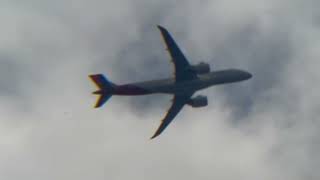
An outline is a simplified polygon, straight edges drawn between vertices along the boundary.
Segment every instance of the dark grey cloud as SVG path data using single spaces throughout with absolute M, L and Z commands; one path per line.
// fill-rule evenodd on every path
M 11 72 L 19 72 L 19 66 L 18 66 L 12 62 L 14 62 L 13 57 L 8 56 L 4 54 L 3 54 L 1 58 L 1 70 L 0 70 L 2 74 L 1 77 L 1 94 L 11 96 L 9 95 L 18 96 L 16 95 L 20 93 L 18 91 L 22 90 L 19 86 L 19 78 Z M 12 77 L 7 75 L 11 73 L 12 73 Z
M 237 5 L 232 1 L 187 1 L 183 3 L 176 1 L 147 2 L 143 1 L 39 1 L 25 2 L 12 1 L 3 3 L 0 9 L 0 20 L 3 24 L 0 33 L 0 92 L 2 99 L 0 103 L 0 179 L 162 179 L 315 179 L 320 176 L 316 168 L 319 163 L 317 141 L 319 126 L 317 119 L 319 115 L 318 85 L 319 79 L 318 63 L 319 34 L 317 1 L 244 1 Z M 202 109 L 185 108 L 176 120 L 160 138 L 153 141 L 148 140 L 170 104 L 169 96 L 159 95 L 140 97 L 113 97 L 103 109 L 91 109 L 96 97 L 90 96 L 95 87 L 86 77 L 91 73 L 104 72 L 115 84 L 170 76 L 173 70 L 156 25 L 161 24 L 168 28 L 189 59 L 194 63 L 207 60 L 214 69 L 233 68 L 246 69 L 254 74 L 254 78 L 249 81 L 237 84 L 215 87 L 198 93 L 209 95 L 210 106 Z
M 290 39 L 290 34 L 282 32 L 281 28 L 280 29 L 273 29 L 269 32 L 265 33 L 261 32 L 258 27 L 260 22 L 256 22 L 245 27 L 240 27 L 241 29 L 232 33 L 231 37 L 226 40 L 216 52 L 216 58 L 224 61 L 219 61 L 217 65 L 224 63 L 230 67 L 234 66 L 248 70 L 255 76 L 252 80 L 241 85 L 235 85 L 231 87 L 227 86 L 223 87 L 222 90 L 225 94 L 228 102 L 234 109 L 237 117 L 248 114 L 253 106 L 260 101 L 261 94 L 281 84 L 284 71 L 288 62 L 290 62 L 292 58 L 292 49 Z

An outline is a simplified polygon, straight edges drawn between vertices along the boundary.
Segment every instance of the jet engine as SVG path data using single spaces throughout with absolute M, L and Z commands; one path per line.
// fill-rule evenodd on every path
M 205 74 L 210 72 L 210 68 L 209 64 L 202 62 L 196 65 L 191 65 L 191 69 L 194 71 L 198 74 Z
M 207 106 L 208 105 L 208 101 L 206 96 L 199 95 L 194 98 L 191 98 L 187 104 L 191 106 L 196 108 L 201 107 Z

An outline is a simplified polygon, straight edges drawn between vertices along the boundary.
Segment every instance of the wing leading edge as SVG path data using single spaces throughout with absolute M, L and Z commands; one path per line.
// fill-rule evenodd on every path
M 160 125 L 157 130 L 151 138 L 152 139 L 156 137 L 161 134 L 172 121 L 181 110 L 183 107 L 187 102 L 193 94 L 194 93 L 187 95 L 176 95 L 174 96 L 172 106 L 171 106 L 163 120 L 162 120 Z
M 158 27 L 161 33 L 163 38 L 171 57 L 171 59 L 174 65 L 175 69 L 175 74 L 176 82 L 194 79 L 198 77 L 197 76 L 195 72 L 191 70 L 190 69 L 190 65 L 189 63 L 180 49 L 168 31 L 163 27 L 158 25 Z

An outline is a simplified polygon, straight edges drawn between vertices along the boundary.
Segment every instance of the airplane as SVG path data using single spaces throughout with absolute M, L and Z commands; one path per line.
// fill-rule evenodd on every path
M 173 96 L 172 104 L 166 115 L 161 122 L 161 124 L 151 138 L 152 139 L 160 135 L 172 121 L 184 106 L 185 104 L 195 108 L 203 107 L 208 105 L 207 96 L 199 95 L 193 98 L 192 97 L 196 91 L 215 85 L 237 82 L 250 79 L 253 76 L 248 72 L 237 69 L 231 69 L 215 71 L 211 71 L 209 64 L 202 62 L 196 65 L 191 65 L 170 34 L 167 29 L 159 25 L 158 28 L 160 30 L 161 34 L 171 58 L 171 60 L 174 66 L 174 77 L 165 79 L 155 80 L 119 85 L 117 85 L 108 80 L 103 74 L 95 74 L 89 75 L 90 79 L 100 88 L 92 93 L 99 96 L 94 108 L 98 108 L 108 101 L 112 95 L 128 96 L 144 95 L 158 93 L 174 95 Z

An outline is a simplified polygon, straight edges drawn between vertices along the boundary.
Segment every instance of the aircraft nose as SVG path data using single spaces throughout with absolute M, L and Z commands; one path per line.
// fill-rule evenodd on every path
M 252 74 L 248 72 L 243 72 L 244 76 L 245 79 L 249 79 L 252 78 Z

